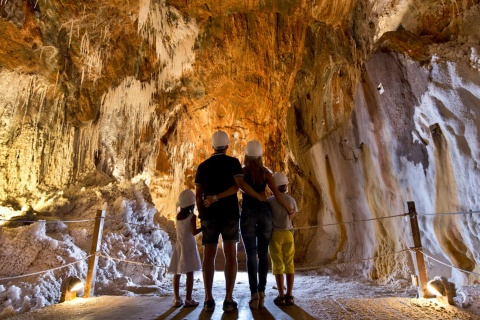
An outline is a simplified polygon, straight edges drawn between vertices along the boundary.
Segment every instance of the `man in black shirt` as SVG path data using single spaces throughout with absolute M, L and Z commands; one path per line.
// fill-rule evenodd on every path
M 214 152 L 211 157 L 200 164 L 197 171 L 195 181 L 197 206 L 201 220 L 202 242 L 204 249 L 203 266 L 202 264 L 205 292 L 205 299 L 204 310 L 210 312 L 214 310 L 215 304 L 212 291 L 215 268 L 215 264 L 219 235 L 222 235 L 225 260 L 226 295 L 223 305 L 224 311 L 231 311 L 237 309 L 237 304 L 233 299 L 233 292 L 237 271 L 237 244 L 239 240 L 239 208 L 237 194 L 238 187 L 250 195 L 262 201 L 266 200 L 265 196 L 254 191 L 243 179 L 243 172 L 239 160 L 226 155 L 229 142 L 228 135 L 222 131 L 216 131 L 212 137 L 212 145 Z M 204 201 L 208 198 L 212 201 L 205 207 Z

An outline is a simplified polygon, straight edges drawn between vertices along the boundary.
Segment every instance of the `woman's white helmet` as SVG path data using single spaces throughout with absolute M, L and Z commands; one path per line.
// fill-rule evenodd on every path
M 220 131 L 216 131 L 212 136 L 212 146 L 214 149 L 218 149 L 225 148 L 229 143 L 228 135 L 224 131 L 218 130 Z
M 263 152 L 262 150 L 262 146 L 260 142 L 256 140 L 252 140 L 247 143 L 245 150 L 245 154 L 246 156 L 258 158 L 258 157 L 262 156 Z
M 177 205 L 178 206 L 181 208 L 185 208 L 195 204 L 196 203 L 196 199 L 195 195 L 192 190 L 188 189 L 182 191 L 179 196 L 178 198 Z
M 275 172 L 273 175 L 274 180 L 276 187 L 284 185 L 287 185 L 289 182 L 287 176 L 284 174 L 279 172 Z

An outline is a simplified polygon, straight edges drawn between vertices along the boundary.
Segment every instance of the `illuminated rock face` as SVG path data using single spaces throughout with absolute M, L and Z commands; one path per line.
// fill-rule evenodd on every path
M 264 143 L 264 163 L 273 170 L 288 172 L 292 182 L 291 190 L 302 208 L 296 226 L 308 227 L 341 222 L 336 226 L 306 228 L 296 234 L 298 259 L 308 264 L 357 260 L 377 255 L 386 256 L 354 268 L 381 280 L 393 275 L 408 279 L 413 265 L 410 254 L 393 254 L 411 245 L 408 223 L 400 218 L 357 224 L 343 224 L 353 220 L 369 219 L 405 213 L 406 201 L 415 201 L 419 212 L 454 212 L 478 208 L 478 170 L 479 50 L 479 1 L 377 1 L 374 6 L 367 1 L 162 1 L 115 1 L 88 3 L 72 1 L 14 1 L 0 4 L 0 111 L 2 115 L 0 130 L 0 201 L 17 211 L 24 204 L 73 185 L 102 185 L 112 181 L 145 179 L 160 215 L 172 215 L 179 190 L 192 186 L 197 165 L 211 154 L 210 135 L 219 128 L 230 133 L 230 154 L 242 158 L 246 141 L 256 138 Z M 461 268 L 474 271 L 478 259 L 477 216 L 429 217 L 421 227 L 428 252 Z M 429 128 L 436 123 L 441 130 L 432 135 Z

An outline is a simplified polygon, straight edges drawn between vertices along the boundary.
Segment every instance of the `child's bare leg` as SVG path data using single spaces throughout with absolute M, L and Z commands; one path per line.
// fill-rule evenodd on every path
M 175 274 L 173 277 L 173 285 L 175 300 L 181 300 L 179 292 L 180 280 L 181 274 Z
M 292 273 L 290 274 L 286 274 L 286 282 L 287 288 L 286 295 L 288 296 L 292 296 L 293 287 L 294 283 L 294 274 Z
M 283 274 L 275 274 L 276 284 L 277 284 L 277 288 L 279 295 L 279 297 L 284 297 L 284 278 Z
M 190 272 L 186 273 L 186 300 L 192 300 L 193 281 L 194 280 L 193 273 L 194 272 Z

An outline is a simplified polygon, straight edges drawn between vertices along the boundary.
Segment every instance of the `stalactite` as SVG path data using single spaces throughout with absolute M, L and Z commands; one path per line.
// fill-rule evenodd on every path
M 62 96 L 52 96 L 55 92 L 50 84 L 39 76 L 20 75 L 16 73 L 2 72 L 0 76 L 3 85 L 2 90 L 7 93 L 4 101 L 0 101 L 0 107 L 5 118 L 4 121 L 8 122 L 6 139 L 4 146 L 10 169 L 3 172 L 1 180 L 6 182 L 3 192 L 11 192 L 24 193 L 35 188 L 40 182 L 48 185 L 59 186 L 67 181 L 69 172 L 68 168 L 70 164 L 70 155 L 63 152 L 63 145 L 57 140 L 67 140 L 62 127 L 62 123 L 55 119 L 65 119 L 64 110 L 58 107 L 63 101 Z M 53 106 L 47 105 L 49 101 L 53 102 Z

